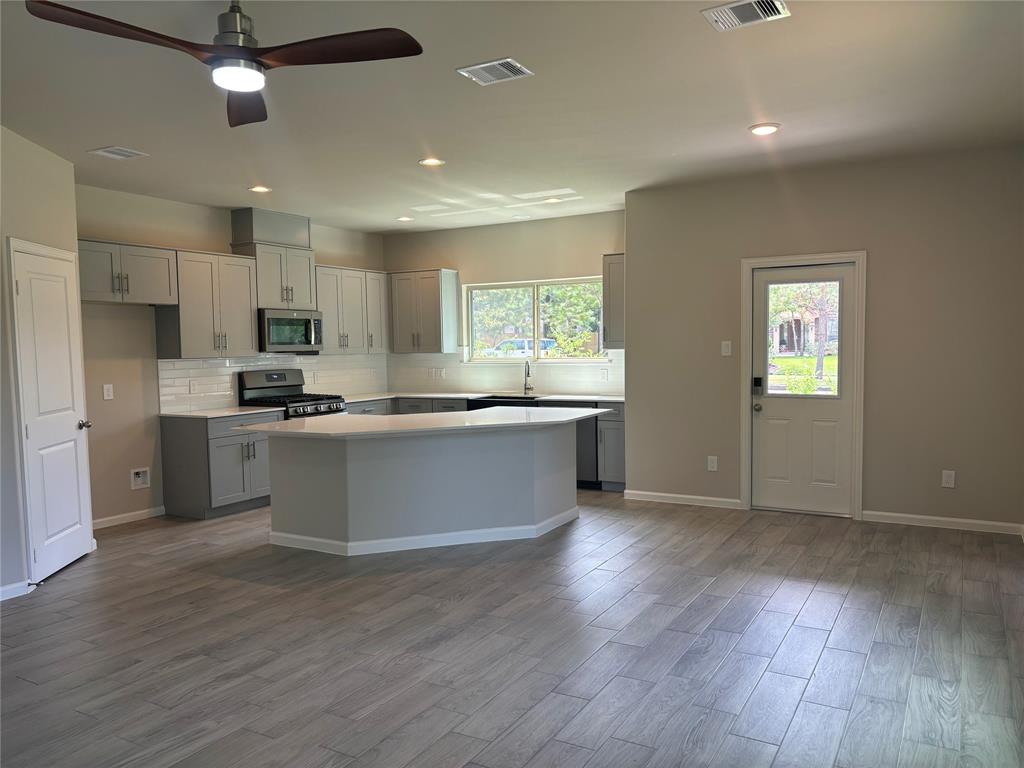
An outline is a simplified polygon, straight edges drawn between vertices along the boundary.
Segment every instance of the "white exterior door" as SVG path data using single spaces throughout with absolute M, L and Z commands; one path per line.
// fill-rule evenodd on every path
M 21 409 L 30 579 L 36 583 L 91 551 L 93 542 L 86 413 L 78 277 L 74 254 L 12 240 L 10 245 L 15 286 L 15 325 L 17 370 Z
M 753 275 L 752 371 L 751 504 L 757 508 L 815 512 L 848 516 L 853 514 L 853 468 L 855 377 L 854 353 L 857 328 L 853 314 L 858 302 L 854 264 L 843 264 L 755 269 Z

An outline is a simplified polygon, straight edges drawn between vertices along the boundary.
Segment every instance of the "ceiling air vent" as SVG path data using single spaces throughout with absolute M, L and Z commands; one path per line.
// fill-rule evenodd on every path
M 480 85 L 485 86 L 506 81 L 519 79 L 531 76 L 535 74 L 511 58 L 506 58 L 456 69 L 459 73 L 471 79 Z
M 119 160 L 125 160 L 149 156 L 148 154 L 140 151 L 128 148 L 116 146 L 110 146 L 89 150 L 89 153 L 110 159 Z
M 791 15 L 783 0 L 741 0 L 701 11 L 703 15 L 711 25 L 720 31 L 725 31 L 754 24 L 785 18 Z

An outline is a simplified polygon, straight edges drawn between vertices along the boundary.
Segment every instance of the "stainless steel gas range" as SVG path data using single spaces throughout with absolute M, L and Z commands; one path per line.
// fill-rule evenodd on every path
M 302 390 L 305 384 L 303 371 L 299 369 L 266 369 L 239 372 L 239 406 L 276 406 L 285 408 L 285 418 L 298 418 L 341 413 L 347 410 L 344 398 L 340 395 L 313 393 L 306 393 Z

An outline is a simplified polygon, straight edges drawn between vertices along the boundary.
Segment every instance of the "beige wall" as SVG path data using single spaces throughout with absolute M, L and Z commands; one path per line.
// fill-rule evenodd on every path
M 230 210 L 179 202 L 78 184 L 78 229 L 81 237 L 209 251 L 230 253 L 231 237 Z M 382 269 L 382 236 L 313 224 L 311 228 L 311 241 L 318 263 L 373 269 Z
M 154 309 L 149 306 L 86 303 L 82 306 L 87 407 L 90 420 L 95 424 L 89 434 L 93 512 L 96 519 L 162 506 L 162 498 L 158 380 L 155 343 Z M 151 467 L 151 488 L 130 490 L 130 470 L 140 467 Z M 102 400 L 103 384 L 113 384 L 114 400 Z
M 0 128 L 0 235 L 3 241 L 2 278 L 0 286 L 3 307 L 0 316 L 0 340 L 3 346 L 0 363 L 0 486 L 0 585 L 14 584 L 27 578 L 20 473 L 15 421 L 16 401 L 13 355 L 11 336 L 13 329 L 9 254 L 6 239 L 12 237 L 76 252 L 75 188 L 72 164 L 5 128 Z
M 451 268 L 459 270 L 462 284 L 601 275 L 602 254 L 623 251 L 623 216 L 621 211 L 605 213 L 459 229 L 386 235 L 384 239 L 384 265 L 388 271 L 431 268 Z
M 820 166 L 627 193 L 626 393 L 629 404 L 627 439 L 628 489 L 727 498 L 739 496 L 739 357 L 721 358 L 719 341 L 740 338 L 740 258 L 866 249 L 868 255 L 864 439 L 864 508 L 875 511 L 1024 522 L 1024 412 L 1021 408 L 1024 260 L 1024 146 Z M 940 488 L 940 470 L 957 470 L 957 489 Z M 705 471 L 708 454 L 720 456 L 718 473 Z

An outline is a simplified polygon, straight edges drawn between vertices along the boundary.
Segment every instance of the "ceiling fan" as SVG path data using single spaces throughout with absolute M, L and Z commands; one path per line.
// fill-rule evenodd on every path
M 211 68 L 213 83 L 228 91 L 227 104 L 228 122 L 231 127 L 267 120 L 265 101 L 260 92 L 264 85 L 265 71 L 279 67 L 366 61 L 414 56 L 422 53 L 422 47 L 411 35 L 397 28 L 382 28 L 337 34 L 271 47 L 259 47 L 253 33 L 252 19 L 242 12 L 239 2 L 232 0 L 227 11 L 218 15 L 218 31 L 211 44 L 189 42 L 46 0 L 26 0 L 27 11 L 38 18 L 90 31 L 173 49 L 188 54 Z

